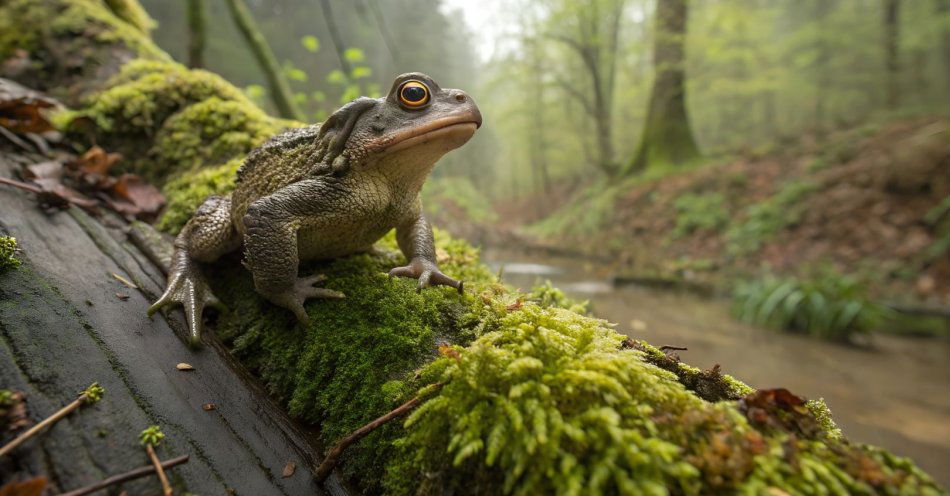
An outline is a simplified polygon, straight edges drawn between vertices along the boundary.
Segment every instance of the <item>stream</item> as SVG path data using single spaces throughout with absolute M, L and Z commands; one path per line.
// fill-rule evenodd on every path
M 910 457 L 945 487 L 950 487 L 950 340 L 873 335 L 870 346 L 856 347 L 753 327 L 736 321 L 730 316 L 728 301 L 703 298 L 693 294 L 631 286 L 615 287 L 610 283 L 609 269 L 582 260 L 497 248 L 483 248 L 482 259 L 496 271 L 501 270 L 506 283 L 525 290 L 548 279 L 572 298 L 590 300 L 594 314 L 616 324 L 620 332 L 656 345 L 684 346 L 689 350 L 677 352 L 684 362 L 705 369 L 721 363 L 723 371 L 756 388 L 783 387 L 804 398 L 824 398 L 840 428 L 851 441 L 883 446 L 899 455 Z

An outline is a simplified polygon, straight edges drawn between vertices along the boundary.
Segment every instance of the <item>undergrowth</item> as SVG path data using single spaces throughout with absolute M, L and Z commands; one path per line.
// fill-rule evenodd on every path
M 806 181 L 794 181 L 785 185 L 775 194 L 764 201 L 750 205 L 745 210 L 739 222 L 735 222 L 728 227 L 725 234 L 727 250 L 730 255 L 738 257 L 747 255 L 757 252 L 763 245 L 767 241 L 784 229 L 800 220 L 801 216 L 805 209 L 803 202 L 807 196 L 818 189 L 817 184 Z
M 890 312 L 886 308 L 870 299 L 867 294 L 867 287 L 854 277 L 839 274 L 826 268 L 806 278 L 791 276 L 782 278 L 768 275 L 759 279 L 738 284 L 734 293 L 734 313 L 737 318 L 755 325 L 794 332 L 800 332 L 824 338 L 844 339 L 879 328 Z

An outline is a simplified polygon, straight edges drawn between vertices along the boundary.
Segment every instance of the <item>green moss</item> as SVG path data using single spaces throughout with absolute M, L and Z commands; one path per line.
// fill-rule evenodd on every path
M 312 322 L 306 329 L 295 323 L 292 314 L 265 301 L 255 292 L 248 271 L 232 270 L 238 261 L 231 258 L 221 263 L 215 277 L 214 290 L 231 309 L 218 325 L 219 333 L 234 344 L 234 353 L 265 380 L 273 392 L 285 401 L 293 415 L 321 426 L 321 437 L 329 444 L 391 408 L 421 384 L 412 374 L 419 366 L 436 358 L 439 344 L 469 342 L 494 310 L 490 297 L 499 289 L 493 275 L 477 262 L 477 250 L 437 232 L 437 243 L 443 271 L 466 281 L 467 295 L 461 296 L 448 287 L 431 288 L 416 294 L 415 281 L 389 278 L 385 273 L 404 259 L 388 249 L 396 243 L 391 235 L 382 241 L 380 254 L 351 256 L 330 263 L 302 266 L 301 274 L 324 273 L 328 278 L 325 286 L 346 293 L 344 300 L 316 300 L 306 304 Z M 402 430 L 395 422 L 348 450 L 344 470 L 368 489 L 376 488 L 386 460 L 393 458 L 390 441 Z
M 19 259 L 15 256 L 18 250 L 17 246 L 17 242 L 15 238 L 7 236 L 0 236 L 0 273 L 1 273 L 9 269 L 13 269 L 19 267 L 21 263 Z
M 191 170 L 183 173 L 168 182 L 163 189 L 167 204 L 163 214 L 156 226 L 162 230 L 176 235 L 189 219 L 200 204 L 209 196 L 213 194 L 224 194 L 233 190 L 236 172 L 243 161 L 243 157 L 233 159 L 222 165 Z
M 108 7 L 116 16 L 135 27 L 140 31 L 147 35 L 150 30 L 154 28 L 156 24 L 154 20 L 150 18 L 145 9 L 141 6 L 137 0 L 104 0 Z
M 50 64 L 63 62 L 53 57 L 49 44 L 56 43 L 58 57 L 75 56 L 76 67 L 86 67 L 84 61 L 88 61 L 90 68 L 97 66 L 94 53 L 97 47 L 117 43 L 129 49 L 140 57 L 156 60 L 170 60 L 167 54 L 158 49 L 139 29 L 117 17 L 103 2 L 87 0 L 9 0 L 0 7 L 0 58 L 10 57 L 17 48 L 28 51 L 34 60 L 49 60 Z M 133 0 L 125 0 L 131 4 L 138 4 Z M 44 29 L 36 28 L 44 25 Z

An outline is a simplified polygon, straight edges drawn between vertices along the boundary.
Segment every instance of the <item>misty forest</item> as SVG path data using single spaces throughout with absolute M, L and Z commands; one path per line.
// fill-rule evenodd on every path
M 950 0 L 0 0 L 0 496 L 84 495 L 537 494 L 590 495 L 941 495 L 950 479 Z

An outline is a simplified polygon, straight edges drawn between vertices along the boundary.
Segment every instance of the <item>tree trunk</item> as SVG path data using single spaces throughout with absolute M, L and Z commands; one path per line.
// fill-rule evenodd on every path
M 321 5 L 324 16 L 324 20 L 327 26 L 334 49 L 339 59 L 340 65 L 346 79 L 349 80 L 352 74 L 352 68 L 349 62 L 345 56 L 345 46 L 336 24 L 335 20 L 329 0 L 321 0 Z
M 205 0 L 187 0 L 188 40 L 188 66 L 191 68 L 204 68 L 204 53 L 206 42 L 206 27 Z
M 249 12 L 243 0 L 226 0 L 232 18 L 258 62 L 268 81 L 272 99 L 279 113 L 283 117 L 302 121 L 304 117 L 294 101 L 290 86 L 279 65 L 268 43 L 259 30 L 253 18 Z
M 641 171 L 656 165 L 683 165 L 699 157 L 700 153 L 690 126 L 685 104 L 685 39 L 687 31 L 688 0 L 658 0 L 655 17 L 654 66 L 656 74 L 652 89 L 647 118 L 637 150 L 627 168 L 627 172 Z
M 899 103 L 899 80 L 900 76 L 899 67 L 899 18 L 900 0 L 884 0 L 884 44 L 886 79 L 886 104 L 888 109 L 892 110 L 896 109 Z

